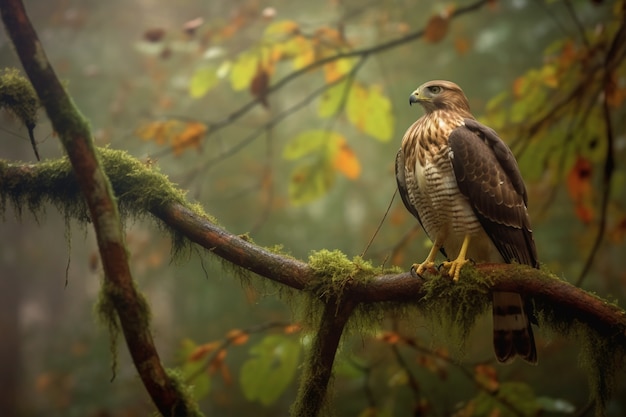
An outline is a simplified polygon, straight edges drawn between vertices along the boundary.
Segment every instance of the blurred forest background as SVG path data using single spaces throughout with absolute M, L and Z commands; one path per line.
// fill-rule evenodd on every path
M 385 214 L 395 191 L 394 160 L 403 132 L 423 111 L 408 106 L 408 96 L 417 86 L 431 79 L 451 79 L 463 88 L 477 117 L 498 131 L 517 156 L 529 190 L 529 206 L 541 264 L 563 278 L 623 305 L 626 295 L 626 110 L 625 42 L 613 42 L 624 33 L 624 0 L 477 1 L 357 0 L 287 1 L 27 0 L 25 5 L 51 62 L 81 111 L 89 119 L 97 145 L 126 150 L 144 162 L 157 166 L 232 233 L 249 234 L 259 245 L 276 246 L 304 261 L 312 250 L 339 249 L 351 257 L 363 253 Z M 102 277 L 91 226 L 67 220 L 51 206 L 44 213 L 16 215 L 9 205 L 0 228 L 0 389 L 7 399 L 3 416 L 146 416 L 154 410 L 121 343 L 119 363 L 113 382 L 107 329 L 97 323 L 93 311 Z M 156 343 L 166 366 L 181 368 L 207 416 L 286 415 L 297 390 L 298 368 L 310 336 L 294 323 L 293 308 L 262 280 L 244 284 L 221 261 L 202 250 L 191 250 L 172 261 L 170 240 L 148 219 L 127 219 L 127 238 L 134 275 L 151 306 Z M 589 412 L 587 375 L 578 365 L 579 342 L 536 329 L 540 366 L 494 364 L 489 316 L 473 330 L 463 352 L 447 344 L 435 325 L 414 316 L 391 317 L 345 339 L 337 360 L 331 408 L 340 416 L 430 416 L 583 415 Z M 396 265 L 405 270 L 428 253 L 428 240 L 397 198 L 364 257 L 377 264 Z M 25 127 L 10 114 L 0 113 L 0 154 L 3 159 L 36 162 Z M 60 144 L 42 111 L 35 133 L 42 159 L 62 156 Z M 626 380 L 622 369 L 607 413 L 612 416 L 626 415 Z M 0 34 L 0 66 L 21 68 L 5 33 Z

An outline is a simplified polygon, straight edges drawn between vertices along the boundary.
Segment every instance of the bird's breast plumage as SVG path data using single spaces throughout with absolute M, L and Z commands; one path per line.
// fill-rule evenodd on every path
M 484 232 L 480 223 L 466 197 L 462 195 L 458 187 L 451 160 L 453 156 L 447 140 L 453 130 L 464 124 L 463 118 L 456 115 L 448 115 L 441 112 L 432 112 L 419 119 L 408 129 L 403 138 L 402 147 L 405 157 L 405 175 L 409 200 L 417 210 L 423 227 L 431 240 L 442 242 L 447 253 L 457 253 L 461 246 L 465 235 L 471 235 L 477 237 L 471 248 L 473 258 L 484 261 L 501 261 L 500 257 L 489 238 Z

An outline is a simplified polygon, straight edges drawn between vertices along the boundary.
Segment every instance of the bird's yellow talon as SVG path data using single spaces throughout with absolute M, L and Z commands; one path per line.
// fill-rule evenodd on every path
M 455 283 L 459 280 L 461 268 L 470 261 L 466 259 L 457 259 L 450 262 L 444 262 L 443 265 L 444 267 L 448 268 L 448 274 L 453 280 Z
M 421 277 L 421 274 L 427 269 L 434 267 L 434 262 L 430 261 L 426 261 L 418 264 L 418 263 L 413 264 L 410 270 L 412 275 L 416 276 L 417 277 Z

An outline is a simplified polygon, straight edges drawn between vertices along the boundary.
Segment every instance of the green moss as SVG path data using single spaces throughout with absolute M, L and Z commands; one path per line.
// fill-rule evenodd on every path
M 623 368 L 626 357 L 626 348 L 616 339 L 620 336 L 615 334 L 615 338 L 602 335 L 593 327 L 574 318 L 569 313 L 558 310 L 550 302 L 536 302 L 539 324 L 540 328 L 550 329 L 562 336 L 574 341 L 580 346 L 579 361 L 580 365 L 588 376 L 591 400 L 596 404 L 595 416 L 605 416 L 606 405 L 614 391 L 615 375 Z
M 0 212 L 4 213 L 8 202 L 12 204 L 20 216 L 25 209 L 37 216 L 44 213 L 46 204 L 52 204 L 68 219 L 76 219 L 82 224 L 90 222 L 89 213 L 79 189 L 69 160 L 65 157 L 58 159 L 39 163 L 30 170 L 23 172 L 18 179 L 5 181 L 0 191 Z M 148 167 L 126 152 L 99 147 L 98 154 L 104 169 L 114 186 L 114 191 L 119 204 L 120 213 L 123 218 L 133 217 L 138 218 L 146 218 L 148 210 L 152 210 L 171 203 L 177 203 L 217 224 L 217 222 L 203 211 L 201 205 L 186 203 L 185 193 L 174 186 L 167 177 L 153 167 Z M 183 249 L 190 248 L 190 243 L 184 236 L 172 229 L 167 228 L 165 224 L 159 223 L 162 229 L 169 232 L 173 243 L 173 251 L 175 255 L 183 253 Z M 5 171 L 11 166 L 7 163 L 0 160 L 0 175 L 6 177 Z
M 111 367 L 112 375 L 111 382 L 115 379 L 118 364 L 117 349 L 117 344 L 121 330 L 120 325 L 115 306 L 114 300 L 111 295 L 111 284 L 109 284 L 105 281 L 102 285 L 99 294 L 98 299 L 94 307 L 97 317 L 102 324 L 107 327 L 109 334 L 109 349 L 111 357 Z
M 23 124 L 29 128 L 34 128 L 37 120 L 37 110 L 39 106 L 39 102 L 35 91 L 30 82 L 20 74 L 18 70 L 14 68 L 6 68 L 0 71 L 0 107 L 5 109 L 13 114 L 22 121 Z
M 204 415 L 200 410 L 197 403 L 193 399 L 191 386 L 184 382 L 184 376 L 180 370 L 176 369 L 166 369 L 167 376 L 175 391 L 179 393 L 178 397 L 182 399 L 184 403 L 184 406 L 179 408 L 186 410 L 185 417 L 203 417 Z M 177 417 L 181 415 L 172 410 L 172 417 Z
M 444 329 L 436 333 L 445 336 L 445 342 L 448 346 L 457 348 L 459 353 L 463 353 L 466 341 L 477 319 L 485 314 L 490 305 L 491 298 L 490 293 L 490 283 L 482 278 L 478 272 L 473 268 L 464 267 L 461 272 L 461 276 L 457 282 L 453 282 L 450 278 L 441 276 L 425 280 L 423 288 L 427 294 L 417 303 L 417 308 L 422 315 L 434 325 Z

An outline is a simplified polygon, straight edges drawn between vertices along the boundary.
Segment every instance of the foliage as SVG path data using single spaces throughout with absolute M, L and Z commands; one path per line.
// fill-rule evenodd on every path
M 362 247 L 376 221 L 369 218 L 358 223 L 358 240 L 345 232 L 361 201 L 379 216 L 384 191 L 367 177 L 391 172 L 392 158 L 374 159 L 407 124 L 394 106 L 396 85 L 408 65 L 412 82 L 433 70 L 442 71 L 441 61 L 452 51 L 457 60 L 445 65 L 481 74 L 498 60 L 479 51 L 479 30 L 472 39 L 472 22 L 456 25 L 454 7 L 420 5 L 424 26 L 394 10 L 364 18 L 362 27 L 349 20 L 325 24 L 289 16 L 274 21 L 271 7 L 255 14 L 242 2 L 231 15 L 186 23 L 181 34 L 160 28 L 148 29 L 136 50 L 144 61 L 151 90 L 159 90 L 158 99 L 144 106 L 165 114 L 145 116 L 136 96 L 127 96 L 126 85 L 115 100 L 132 121 L 130 129 L 142 142 L 123 144 L 145 148 L 156 145 L 158 157 L 174 156 L 175 165 L 165 158 L 160 164 L 186 176 L 183 183 L 214 184 L 211 205 L 220 199 L 236 201 L 226 209 L 238 228 L 246 229 L 245 218 L 258 212 L 261 226 L 272 215 L 281 219 L 269 228 L 282 229 L 302 242 L 306 254 L 322 235 L 327 246 L 351 249 L 311 251 L 308 265 L 316 275 L 306 288 L 307 296 L 294 298 L 300 325 L 271 322 L 239 330 L 229 320 L 241 306 L 228 305 L 228 315 L 206 319 L 213 295 L 203 288 L 195 294 L 176 280 L 176 290 L 185 294 L 182 308 L 201 312 L 202 336 L 191 336 L 177 312 L 171 316 L 181 343 L 177 351 L 179 369 L 170 372 L 192 401 L 225 397 L 223 408 L 235 410 L 240 402 L 284 414 L 290 400 L 286 393 L 293 384 L 301 362 L 316 359 L 309 345 L 311 335 L 294 335 L 302 325 L 309 333 L 320 317 L 319 307 L 330 300 L 343 300 L 345 287 L 385 272 L 362 256 L 350 257 L 352 245 Z M 429 279 L 419 312 L 412 306 L 360 305 L 350 319 L 358 332 L 345 332 L 335 365 L 336 414 L 369 416 L 414 415 L 488 416 L 570 414 L 583 406 L 579 392 L 546 394 L 546 385 L 535 383 L 523 367 L 497 368 L 484 358 L 489 348 L 481 345 L 479 361 L 466 343 L 482 338 L 470 332 L 488 307 L 489 283 L 480 281 L 467 268 L 457 286 L 444 279 Z M 510 142 L 518 157 L 525 178 L 555 194 L 562 187 L 571 203 L 568 207 L 586 230 L 606 228 L 612 245 L 624 242 L 626 219 L 620 195 L 625 176 L 619 160 L 626 95 L 624 56 L 624 1 L 610 1 L 609 19 L 597 25 L 581 20 L 576 31 L 565 31 L 550 42 L 533 68 L 515 67 L 517 80 L 489 101 L 482 120 Z M 154 167 L 154 159 L 142 164 L 123 152 L 103 148 L 100 155 L 113 182 L 126 220 L 144 216 L 144 209 L 175 201 L 207 217 L 199 206 L 186 203 L 187 196 Z M 601 414 L 619 380 L 624 354 L 610 338 L 602 339 L 591 329 L 538 302 L 541 335 L 550 327 L 581 345 L 580 361 L 589 377 L 592 395 Z M 39 215 L 50 201 L 68 219 L 88 222 L 89 216 L 73 181 L 67 159 L 42 162 L 25 187 L 2 184 L 0 210 L 4 214 L 7 203 Z M 548 362 L 570 363 L 558 335 L 539 353 Z M 118 323 L 104 287 L 97 308 L 115 335 Z M 413 43 L 387 62 L 387 47 L 376 50 L 369 45 L 384 45 L 386 35 L 399 45 L 421 38 L 427 45 Z M 243 292 L 252 306 L 274 299 L 275 288 L 263 292 L 246 287 Z M 396 215 L 394 237 L 376 241 L 385 248 L 373 255 L 382 258 L 398 236 L 398 228 L 407 226 L 408 218 Z M 224 168 L 221 179 L 208 169 L 250 146 L 251 151 Z M 504 14 L 489 14 L 509 6 L 489 1 L 489 8 L 481 11 L 495 28 Z M 277 130 L 277 125 L 305 107 L 308 120 L 297 119 L 295 129 Z M 215 277 L 249 274 L 247 268 L 232 274 L 202 266 L 206 286 Z M 265 166 L 253 143 L 264 134 L 269 155 Z M 476 72 L 466 58 L 482 54 L 486 63 Z M 338 223 L 319 208 L 325 203 L 336 213 L 347 213 Z M 379 56 L 380 73 L 362 64 L 371 56 Z M 174 248 L 188 247 L 189 243 L 173 230 Z M 279 313 L 273 312 L 256 315 L 246 318 L 257 323 Z M 289 164 L 292 173 L 283 175 L 276 165 Z M 185 97 L 174 105 L 171 98 L 176 89 Z M 107 111 L 100 101 L 92 118 Z M 253 129 L 253 134 L 240 141 L 243 128 Z M 368 196 L 369 200 L 349 200 L 353 193 Z M 444 334 L 443 348 L 430 340 Z M 503 47 L 498 52 L 506 59 L 513 51 Z M 240 179 L 260 180 L 257 189 Z M 257 234 L 256 224 L 252 233 L 257 240 L 274 238 Z M 0 161 L 0 173 L 15 167 Z M 222 338 L 205 335 L 210 334 L 229 328 Z M 309 221 L 295 218 L 296 213 L 309 213 Z M 28 115 L 37 107 L 30 94 Z M 339 204 L 329 192 L 340 188 Z M 240 98 L 248 101 L 241 107 L 230 107 Z M 549 4 L 572 7 L 568 0 Z M 168 316 L 168 307 L 152 311 Z M 251 188 L 257 195 L 240 199 Z M 419 67 L 408 55 L 419 55 Z M 478 83 L 487 91 L 489 80 Z M 352 182 L 342 188 L 343 176 Z M 117 357 L 111 337 L 114 366 Z M 618 408 L 623 404 L 614 399 L 611 405 Z M 240 176 L 225 180 L 235 170 Z M 272 161 L 272 151 L 282 160 Z
M 269 109 L 268 95 L 286 81 L 288 76 L 272 83 L 276 76 L 289 69 L 321 75 L 322 85 L 318 102 L 318 116 L 322 119 L 336 119 L 344 113 L 347 119 L 356 130 L 385 143 L 393 138 L 395 121 L 391 101 L 380 85 L 354 80 L 359 66 L 357 58 L 341 57 L 355 49 L 340 31 L 327 26 L 321 26 L 311 35 L 307 35 L 295 20 L 282 20 L 268 24 L 261 38 L 233 59 L 221 57 L 230 55 L 223 48 L 212 44 L 203 54 L 219 62 L 209 65 L 202 63 L 194 71 L 189 80 L 189 95 L 196 100 L 206 97 L 223 82 L 227 82 L 233 91 L 248 90 L 254 99 Z M 291 203 L 298 205 L 310 202 L 326 195 L 335 183 L 335 173 L 339 172 L 352 181 L 359 177 L 361 169 L 359 158 L 344 135 L 331 128 L 332 121 L 326 129 L 302 132 L 286 144 L 283 150 L 283 157 L 288 160 L 297 160 L 298 164 L 294 167 L 288 187 L 288 194 Z M 174 155 L 179 155 L 186 149 L 200 149 L 202 142 L 214 133 L 206 123 L 194 120 L 186 121 L 170 119 L 148 122 L 136 129 L 136 135 L 145 140 L 152 141 L 161 146 L 168 146 Z M 310 139 L 313 143 L 304 150 L 299 148 Z M 161 42 L 160 37 L 156 40 L 150 37 L 151 42 Z M 299 159 L 308 155 L 307 162 Z

